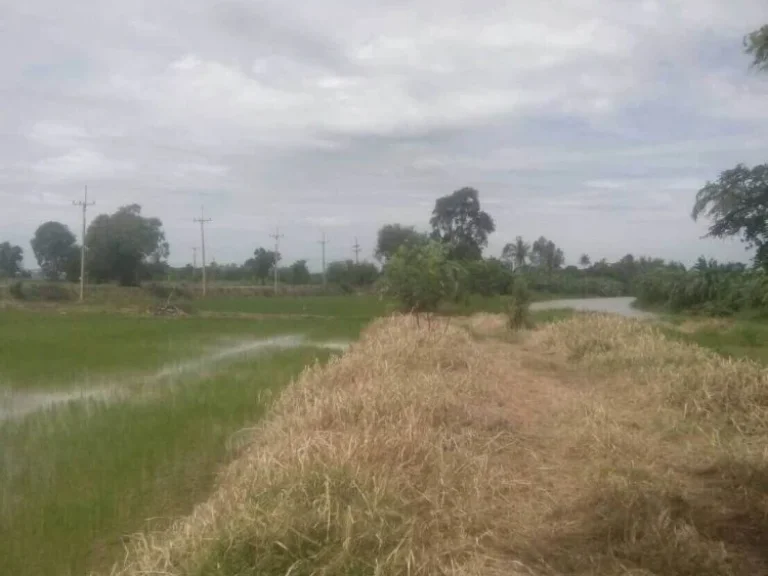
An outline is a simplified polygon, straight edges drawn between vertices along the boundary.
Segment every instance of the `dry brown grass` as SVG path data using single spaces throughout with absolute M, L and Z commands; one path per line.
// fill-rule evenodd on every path
M 730 363 L 684 345 L 665 341 L 657 332 L 638 323 L 597 317 L 578 318 L 534 332 L 523 345 L 485 339 L 478 341 L 456 323 L 417 327 L 413 319 L 400 317 L 377 322 L 349 352 L 326 367 L 309 369 L 280 399 L 271 418 L 253 432 L 253 445 L 224 474 L 216 494 L 168 532 L 134 537 L 124 564 L 113 573 L 127 575 L 408 575 L 447 574 L 464 576 L 532 574 L 735 575 L 768 573 L 768 472 L 766 446 L 764 373 L 747 363 Z M 531 358 L 547 359 L 537 365 L 578 365 L 578 372 L 531 369 Z M 487 317 L 476 326 L 495 326 Z

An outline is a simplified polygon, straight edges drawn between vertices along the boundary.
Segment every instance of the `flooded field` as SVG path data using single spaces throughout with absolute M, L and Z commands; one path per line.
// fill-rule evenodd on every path
M 161 319 L 104 314 L 50 314 L 15 312 L 4 313 L 0 334 L 0 572 L 21 576 L 86 574 L 91 570 L 105 570 L 122 555 L 124 537 L 148 526 L 164 526 L 168 519 L 187 512 L 207 496 L 221 467 L 236 455 L 245 431 L 260 419 L 280 390 L 306 368 L 344 350 L 357 336 L 365 321 L 340 319 L 241 319 L 195 318 Z

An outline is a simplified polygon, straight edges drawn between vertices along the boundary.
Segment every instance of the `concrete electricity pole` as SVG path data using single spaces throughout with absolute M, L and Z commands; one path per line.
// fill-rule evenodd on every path
M 207 220 L 204 216 L 204 208 L 201 206 L 201 217 L 193 219 L 193 222 L 199 222 L 200 224 L 201 237 L 202 267 L 202 293 L 204 297 L 207 292 L 206 263 L 205 252 L 205 242 L 204 225 L 213 220 L 209 218 Z
M 326 268 L 326 245 L 328 242 L 325 235 L 325 232 L 322 233 L 322 238 L 319 242 L 322 247 L 322 278 L 323 286 L 327 285 Z
M 88 202 L 87 185 L 85 185 L 84 198 L 82 201 L 73 201 L 73 205 L 82 207 L 82 235 L 80 277 L 80 283 L 79 300 L 81 303 L 84 299 L 85 265 L 86 253 L 86 217 L 87 207 L 95 204 L 95 202 Z
M 279 240 L 284 236 L 279 233 L 279 228 L 276 228 L 276 233 L 269 236 L 275 239 L 275 252 L 274 275 L 274 291 L 277 295 L 278 287 L 278 265 L 280 257 L 279 256 Z
M 355 244 L 353 245 L 353 249 L 355 256 L 355 263 L 359 265 L 359 254 L 361 250 L 357 237 L 355 237 Z

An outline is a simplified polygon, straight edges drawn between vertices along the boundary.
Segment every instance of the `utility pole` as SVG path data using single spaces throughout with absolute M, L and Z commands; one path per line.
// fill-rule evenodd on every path
M 86 251 L 86 217 L 87 207 L 95 204 L 95 202 L 88 202 L 88 195 L 87 184 L 84 191 L 84 199 L 81 201 L 73 201 L 73 205 L 82 207 L 82 235 L 80 277 L 80 284 L 79 301 L 83 303 L 84 297 L 85 267 Z
M 322 238 L 319 242 L 322 247 L 322 278 L 323 286 L 326 286 L 327 282 L 326 271 L 326 245 L 328 242 L 325 235 L 325 232 L 322 233 Z
M 279 240 L 284 236 L 279 233 L 279 228 L 276 228 L 275 234 L 269 236 L 275 239 L 275 252 L 274 275 L 274 291 L 277 295 L 278 287 L 278 263 L 280 258 L 279 255 Z
M 361 250 L 357 237 L 355 237 L 355 243 L 353 246 L 353 250 L 355 254 L 355 263 L 359 265 L 359 254 Z
M 205 242 L 204 225 L 213 220 L 210 218 L 206 219 L 204 216 L 204 208 L 201 206 L 201 217 L 198 219 L 194 217 L 193 222 L 200 222 L 201 240 L 202 264 L 202 293 L 204 297 L 207 292 L 206 263 L 205 254 Z

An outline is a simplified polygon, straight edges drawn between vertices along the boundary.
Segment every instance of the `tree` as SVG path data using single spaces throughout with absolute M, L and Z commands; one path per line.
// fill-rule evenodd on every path
M 550 272 L 561 267 L 564 262 L 564 256 L 563 251 L 556 246 L 553 242 L 542 236 L 534 242 L 531 251 L 531 261 L 534 266 L 544 269 Z
M 715 182 L 709 182 L 698 191 L 691 216 L 696 220 L 703 215 L 712 221 L 707 236 L 716 238 L 739 237 L 750 248 L 756 249 L 754 260 L 755 264 L 768 269 L 768 164 L 759 165 L 751 169 L 741 163 L 734 168 L 723 172 Z
M 245 262 L 245 267 L 250 269 L 255 277 L 263 284 L 272 272 L 279 260 L 279 255 L 274 251 L 267 250 L 261 246 L 254 251 L 254 257 Z
M 45 277 L 50 280 L 60 280 L 70 267 L 70 263 L 77 251 L 75 236 L 66 225 L 58 222 L 50 221 L 38 227 L 31 242 L 32 249 Z
M 7 241 L 0 244 L 0 276 L 9 278 L 13 278 L 22 275 L 22 270 L 21 263 L 23 259 L 23 251 L 21 247 L 16 245 L 12 245 Z
M 411 226 L 403 226 L 399 224 L 388 224 L 379 229 L 375 254 L 377 260 L 386 262 L 402 245 L 422 243 L 427 240 L 426 235 L 417 231 Z
M 511 290 L 513 282 L 514 276 L 509 266 L 500 260 L 495 258 L 490 258 L 473 261 L 464 262 L 464 267 L 467 273 L 466 282 L 466 292 L 473 294 L 479 294 L 487 297 L 502 294 L 506 294 Z
M 405 310 L 417 313 L 436 311 L 441 302 L 455 297 L 461 289 L 463 275 L 461 266 L 448 258 L 449 250 L 447 245 L 434 241 L 423 244 L 407 245 L 400 248 L 390 259 L 384 269 L 384 279 L 383 286 L 385 294 L 399 301 Z
M 122 285 L 135 285 L 145 278 L 151 269 L 155 268 L 169 255 L 169 247 L 162 229 L 162 222 L 156 218 L 141 217 L 141 208 L 137 203 L 119 208 L 113 215 L 102 214 L 96 217 L 89 226 L 86 237 L 88 271 L 95 282 L 117 281 Z
M 586 254 L 582 254 L 579 259 L 579 263 L 583 268 L 587 268 L 591 265 L 591 261 L 590 257 Z
M 495 231 L 495 225 L 491 216 L 480 209 L 479 192 L 473 188 L 465 187 L 437 200 L 432 215 L 430 222 L 433 229 L 432 238 L 441 242 L 447 246 L 449 258 L 461 260 L 476 260 L 481 258 L 483 249 L 487 244 L 488 235 Z
M 753 32 L 746 36 L 744 40 L 746 53 L 753 57 L 753 66 L 762 70 L 768 71 L 768 25 L 764 25 L 760 29 Z
M 521 236 L 517 236 L 514 243 L 509 243 L 504 246 L 502 253 L 502 260 L 504 261 L 514 269 L 518 269 L 524 266 L 529 256 L 531 247 L 530 244 L 525 242 Z
M 379 272 L 375 265 L 369 262 L 356 263 L 352 260 L 338 261 L 329 263 L 326 270 L 327 279 L 329 283 L 349 288 L 370 285 L 374 283 L 378 278 Z
M 307 266 L 306 260 L 299 260 L 290 265 L 290 283 L 296 285 L 306 285 L 311 283 L 311 276 Z

